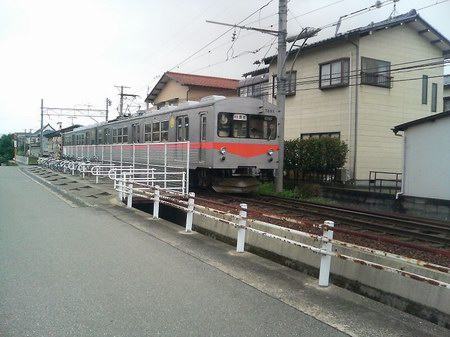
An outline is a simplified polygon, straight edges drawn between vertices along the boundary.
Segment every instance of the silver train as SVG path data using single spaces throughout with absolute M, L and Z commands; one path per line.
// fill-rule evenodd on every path
M 260 179 L 271 179 L 278 164 L 277 110 L 275 105 L 252 98 L 209 96 L 197 102 L 187 102 L 178 106 L 144 113 L 76 129 L 63 135 L 63 146 L 114 144 L 136 144 L 190 141 L 190 182 L 195 186 L 205 188 L 212 186 L 217 192 L 249 192 L 255 190 Z

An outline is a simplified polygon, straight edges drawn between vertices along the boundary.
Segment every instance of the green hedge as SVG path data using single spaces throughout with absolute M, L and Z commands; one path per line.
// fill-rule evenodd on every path
M 334 178 L 337 169 L 343 167 L 346 161 L 346 156 L 348 151 L 348 147 L 346 143 L 336 138 L 322 137 L 323 138 L 299 139 L 289 140 L 285 142 L 285 159 L 284 163 L 286 171 L 293 172 L 295 178 L 314 177 L 315 180 L 322 179 L 332 176 Z

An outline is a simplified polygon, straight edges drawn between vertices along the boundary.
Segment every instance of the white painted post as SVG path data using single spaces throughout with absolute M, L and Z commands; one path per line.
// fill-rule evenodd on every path
M 153 219 L 158 219 L 159 217 L 159 211 L 160 193 L 160 188 L 157 184 L 155 187 L 154 202 L 153 215 Z
M 244 252 L 245 240 L 245 233 L 246 231 L 244 227 L 246 226 L 247 212 L 247 204 L 241 203 L 243 204 L 240 204 L 241 209 L 239 215 L 240 218 L 238 224 L 239 225 L 237 237 L 237 243 L 236 252 Z
M 329 279 L 331 264 L 331 256 L 329 255 L 322 254 L 321 258 L 319 278 L 319 286 L 323 287 L 327 287 L 329 284 Z M 333 239 L 333 232 L 332 228 L 334 227 L 334 221 L 324 221 L 324 228 L 323 237 L 329 239 Z M 332 251 L 332 242 L 323 242 L 321 248 L 323 251 L 330 252 Z
M 186 231 L 187 233 L 192 232 L 193 212 L 194 211 L 195 193 L 189 193 L 188 205 L 187 209 L 186 226 Z
M 133 183 L 129 183 L 128 186 L 129 191 L 128 189 L 127 201 L 127 208 L 132 208 L 132 204 L 133 190 Z

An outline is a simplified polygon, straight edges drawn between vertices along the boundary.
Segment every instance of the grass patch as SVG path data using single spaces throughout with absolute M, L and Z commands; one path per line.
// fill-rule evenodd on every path
M 280 192 L 276 192 L 274 184 L 270 183 L 263 183 L 257 188 L 256 194 L 261 195 L 268 195 L 287 198 L 296 199 L 309 202 L 328 205 L 337 204 L 335 201 L 328 199 L 323 198 L 319 195 L 321 190 L 320 185 L 314 184 L 291 185 L 291 186 L 288 185 L 284 186 L 284 190 Z

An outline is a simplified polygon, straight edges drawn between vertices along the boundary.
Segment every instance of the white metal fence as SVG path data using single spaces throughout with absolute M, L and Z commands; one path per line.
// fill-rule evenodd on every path
M 63 153 L 66 158 L 70 158 L 87 161 L 92 161 L 106 166 L 102 169 L 102 167 L 90 172 L 96 176 L 97 182 L 99 177 L 107 168 L 107 164 L 111 168 L 126 167 L 128 172 L 130 167 L 133 169 L 133 175 L 137 180 L 143 174 L 148 175 L 150 171 L 153 176 L 153 183 L 160 181 L 159 184 L 162 188 L 181 190 L 187 193 L 189 184 L 189 169 L 190 159 L 189 142 L 184 142 L 170 143 L 165 143 L 122 144 L 98 145 L 84 145 L 64 146 Z M 139 172 L 142 168 L 147 173 Z M 183 175 L 183 179 L 178 178 Z

